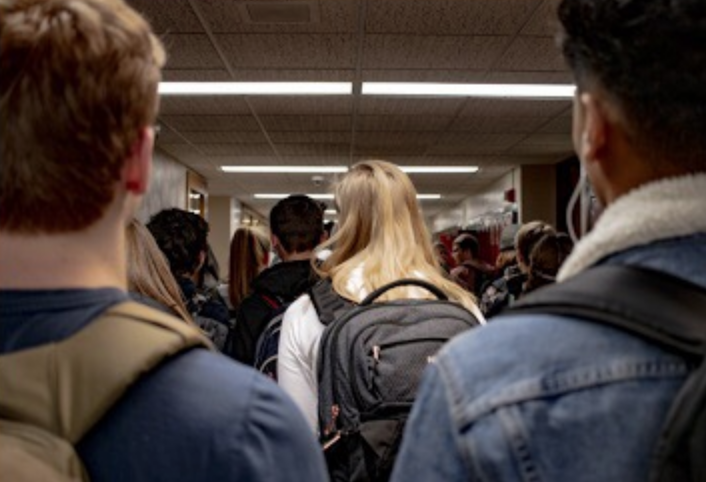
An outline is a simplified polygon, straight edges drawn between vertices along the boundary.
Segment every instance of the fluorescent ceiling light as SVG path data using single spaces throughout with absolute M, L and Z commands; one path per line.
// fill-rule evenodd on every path
M 338 214 L 337 210 L 333 209 L 326 209 L 324 213 L 324 214 L 329 215 L 336 215 Z
M 432 83 L 397 83 L 375 82 L 363 82 L 362 87 L 362 95 L 418 96 L 444 96 L 518 98 L 545 99 L 564 99 L 574 97 L 575 85 L 557 84 L 454 84 Z
M 272 193 L 266 193 L 262 194 L 255 194 L 252 196 L 256 199 L 271 200 L 277 200 L 286 198 L 291 195 L 287 193 L 280 193 L 276 194 Z M 333 200 L 335 195 L 331 194 L 305 194 L 313 199 L 320 200 Z M 423 200 L 437 200 L 442 198 L 441 194 L 418 194 L 416 199 Z
M 224 172 L 235 173 L 344 173 L 348 171 L 348 166 L 288 166 L 284 165 L 274 166 L 230 166 L 222 166 L 221 168 Z
M 348 171 L 348 166 L 290 166 L 285 165 L 271 166 L 240 166 L 226 165 L 221 167 L 222 171 L 229 173 L 284 173 L 288 174 L 303 173 L 344 173 Z M 412 174 L 450 174 L 475 173 L 480 169 L 476 166 L 397 166 L 404 172 Z
M 160 82 L 158 91 L 160 95 L 348 95 L 352 93 L 352 83 L 346 82 Z
M 411 174 L 428 174 L 471 173 L 475 173 L 480 169 L 476 166 L 400 166 L 400 168 L 403 172 Z

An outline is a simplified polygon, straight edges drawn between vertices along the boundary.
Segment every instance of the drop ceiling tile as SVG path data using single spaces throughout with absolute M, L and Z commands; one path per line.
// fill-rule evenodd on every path
M 187 142 L 183 137 L 162 122 L 158 121 L 159 127 L 159 132 L 156 137 L 156 145 L 173 144 L 186 144 Z
M 161 115 L 160 119 L 172 128 L 179 131 L 200 132 L 223 131 L 260 131 L 260 127 L 254 117 L 244 115 L 240 116 L 222 115 Z
M 352 96 L 261 96 L 249 98 L 249 102 L 258 116 L 274 115 L 278 116 L 301 115 L 343 115 L 352 113 Z
M 572 117 L 569 115 L 561 115 L 553 119 L 542 126 L 537 132 L 544 134 L 556 134 L 571 135 L 572 129 Z
M 486 71 L 482 70 L 477 71 L 469 70 L 442 70 L 436 69 L 432 70 L 422 69 L 415 70 L 397 69 L 389 69 L 385 70 L 365 70 L 361 73 L 363 82 L 419 82 L 442 83 L 470 83 L 485 82 Z
M 225 34 L 216 36 L 217 41 L 233 69 L 273 68 L 285 70 L 292 69 L 350 69 L 355 67 L 356 44 L 354 35 L 342 34 L 282 34 L 278 35 L 264 34 L 249 34 L 237 35 Z
M 156 34 L 173 33 L 197 33 L 205 31 L 189 4 L 188 0 L 128 0 L 128 3 L 145 17 L 149 22 Z
M 269 135 L 273 143 L 278 144 L 303 144 L 344 144 L 351 141 L 351 132 L 324 131 L 320 132 L 309 131 L 305 132 L 289 131 L 270 131 Z
M 571 105 L 571 101 L 565 100 L 532 100 L 510 99 L 472 99 L 468 99 L 459 117 L 544 117 L 549 118 L 558 114 L 564 111 Z
M 350 132 L 351 128 L 351 117 L 343 115 L 264 115 L 259 118 L 268 131 L 341 131 Z
M 294 156 L 310 156 L 314 157 L 325 156 L 346 156 L 350 151 L 350 146 L 348 143 L 330 144 L 307 144 L 290 143 L 286 144 L 277 144 L 276 147 L 281 156 L 285 156 L 289 157 Z
M 167 69 L 208 69 L 223 70 L 225 67 L 207 35 L 203 34 L 168 34 L 163 40 L 167 53 Z
M 502 54 L 509 39 L 505 37 L 453 36 L 385 35 L 366 35 L 362 65 L 363 69 L 421 69 L 480 70 L 489 68 L 493 63 Z
M 235 131 L 195 132 L 190 132 L 182 131 L 182 135 L 192 143 L 197 145 L 202 144 L 244 144 L 249 143 L 262 144 L 267 143 L 267 140 L 262 132 L 258 131 Z
M 574 84 L 574 79 L 572 74 L 567 70 L 562 72 L 550 71 L 543 72 L 521 71 L 514 71 L 510 72 L 494 71 L 489 72 L 484 82 L 493 83 L 535 83 L 558 84 Z
M 529 136 L 517 145 L 517 147 L 524 147 L 545 146 L 558 147 L 566 149 L 572 149 L 572 141 L 570 133 L 565 134 L 534 134 Z
M 274 154 L 269 144 L 203 144 L 198 147 L 205 154 L 209 156 L 265 156 Z M 220 162 L 216 159 L 211 159 L 212 162 L 220 164 Z
M 465 103 L 465 98 L 422 98 L 418 97 L 412 98 L 373 96 L 364 96 L 360 99 L 359 110 L 359 115 L 422 116 L 454 116 L 458 110 Z
M 541 0 L 379 0 L 368 2 L 366 25 L 367 32 L 392 32 L 433 35 L 503 34 L 508 35 L 515 34 L 538 6 Z
M 427 145 L 411 145 L 407 144 L 403 145 L 391 145 L 387 144 L 381 145 L 364 145 L 356 143 L 354 150 L 354 155 L 363 160 L 370 159 L 381 159 L 386 160 L 391 157 L 404 156 L 419 156 L 424 154 L 427 150 Z
M 311 2 L 318 11 L 318 20 L 310 23 L 248 23 L 246 17 L 242 14 L 238 5 L 249 3 L 242 2 L 215 0 L 199 0 L 199 7 L 212 31 L 219 33 L 304 33 L 353 32 L 357 31 L 359 2 L 349 0 L 330 0 Z
M 205 69 L 197 68 L 195 69 L 166 69 L 162 71 L 163 81 L 178 82 L 220 82 L 231 81 L 232 79 L 226 70 L 220 69 Z
M 561 27 L 557 15 L 557 0 L 544 0 L 540 6 L 535 11 L 529 20 L 522 29 L 521 34 L 524 35 L 547 36 L 554 36 L 559 32 Z
M 440 131 L 445 129 L 455 119 L 451 116 L 439 116 L 385 115 L 364 115 L 358 117 L 357 130 L 362 132 L 369 131 Z
M 485 154 L 495 154 L 507 150 L 522 140 L 524 136 L 520 134 L 480 134 L 458 133 L 454 132 L 445 134 L 434 147 L 429 150 L 429 154 L 434 155 L 462 155 Z
M 498 117 L 482 116 L 472 117 L 467 116 L 456 118 L 448 130 L 455 131 L 471 131 L 475 133 L 504 133 L 513 134 L 530 133 L 547 123 L 547 117 L 509 116 Z
M 355 142 L 357 148 L 372 147 L 381 148 L 387 146 L 393 147 L 416 146 L 426 146 L 435 142 L 439 137 L 439 132 L 417 132 L 370 131 L 366 132 L 357 132 Z
M 205 161 L 205 156 L 202 151 L 191 145 L 187 144 L 163 144 L 158 146 L 159 150 L 166 152 L 183 162 L 196 161 L 201 162 Z
M 515 39 L 499 61 L 494 66 L 495 70 L 506 71 L 565 71 L 565 62 L 554 37 L 541 37 L 519 36 Z
M 246 102 L 241 97 L 227 96 L 162 96 L 160 99 L 160 115 L 164 116 L 175 115 L 227 115 L 250 114 L 250 110 Z
M 281 163 L 285 165 L 319 165 L 323 166 L 332 165 L 348 165 L 349 161 L 349 154 L 347 151 L 345 154 L 321 156 L 282 156 Z
M 291 70 L 286 70 L 279 68 L 265 69 L 235 70 L 232 79 L 228 80 L 247 82 L 299 82 L 303 81 L 310 82 L 352 82 L 355 77 L 355 70 L 345 70 L 299 69 Z

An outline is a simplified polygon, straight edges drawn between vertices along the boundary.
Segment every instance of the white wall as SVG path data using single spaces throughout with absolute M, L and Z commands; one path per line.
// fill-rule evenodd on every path
M 155 214 L 163 209 L 175 207 L 186 210 L 186 178 L 187 168 L 159 150 L 154 151 L 150 187 L 142 202 L 137 218 L 141 221 L 146 223 L 151 215 Z
M 221 277 L 225 279 L 228 275 L 230 244 L 233 233 L 240 223 L 240 218 L 242 209 L 240 201 L 228 196 L 212 196 L 208 198 L 209 225 L 210 229 L 209 238 L 209 242 L 213 250 L 219 265 Z

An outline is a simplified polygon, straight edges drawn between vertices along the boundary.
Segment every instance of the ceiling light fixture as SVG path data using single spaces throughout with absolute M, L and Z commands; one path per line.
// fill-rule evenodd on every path
M 298 173 L 344 173 L 348 171 L 348 166 L 289 166 L 285 165 L 273 166 L 238 166 L 226 165 L 221 167 L 222 171 L 230 173 L 285 173 L 289 174 Z
M 352 93 L 352 83 L 348 82 L 161 82 L 158 89 L 159 95 L 348 95 Z
M 490 98 L 516 98 L 539 99 L 568 99 L 574 97 L 575 85 L 559 84 L 455 84 L 433 83 L 398 83 L 376 82 L 363 82 L 362 87 L 362 95 L 414 96 L 426 96 L 430 97 L 449 96 Z
M 243 166 L 223 165 L 220 170 L 229 173 L 283 173 L 287 174 L 308 173 L 344 173 L 348 171 L 348 166 L 290 166 L 285 165 L 271 166 Z M 478 171 L 480 167 L 474 166 L 397 166 L 404 172 L 411 174 L 451 174 L 474 173 Z
M 292 195 L 288 193 L 259 193 L 252 196 L 256 199 L 267 200 L 277 200 L 284 199 Z M 313 199 L 318 200 L 334 200 L 334 194 L 305 194 Z M 417 194 L 417 199 L 422 200 L 437 200 L 442 198 L 442 194 Z

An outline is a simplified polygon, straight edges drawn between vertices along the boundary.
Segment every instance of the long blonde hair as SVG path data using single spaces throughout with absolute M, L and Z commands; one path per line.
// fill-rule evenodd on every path
M 258 228 L 244 226 L 238 228 L 233 235 L 230 247 L 230 260 L 228 296 L 234 310 L 251 291 L 252 282 L 266 264 L 270 248 L 270 240 L 266 232 Z
M 383 285 L 402 278 L 421 278 L 437 286 L 453 300 L 478 314 L 473 297 L 459 286 L 444 277 L 432 248 L 431 238 L 424 222 L 416 196 L 416 191 L 409 177 L 393 164 L 383 161 L 364 161 L 353 166 L 336 187 L 335 192 L 336 203 L 339 210 L 339 225 L 336 233 L 319 248 L 336 247 L 318 271 L 321 276 L 331 278 L 335 291 L 345 297 L 360 302 L 360 293 L 351 293 L 346 286 L 354 271 L 362 266 L 362 286 L 368 293 Z M 382 299 L 397 299 L 409 297 L 409 291 L 399 289 L 390 291 Z
M 142 223 L 134 219 L 127 226 L 126 232 L 128 263 L 128 289 L 150 298 L 170 309 L 174 314 L 188 323 L 194 323 L 182 299 L 180 289 L 170 270 L 169 264 L 166 258 L 159 248 L 150 232 Z

